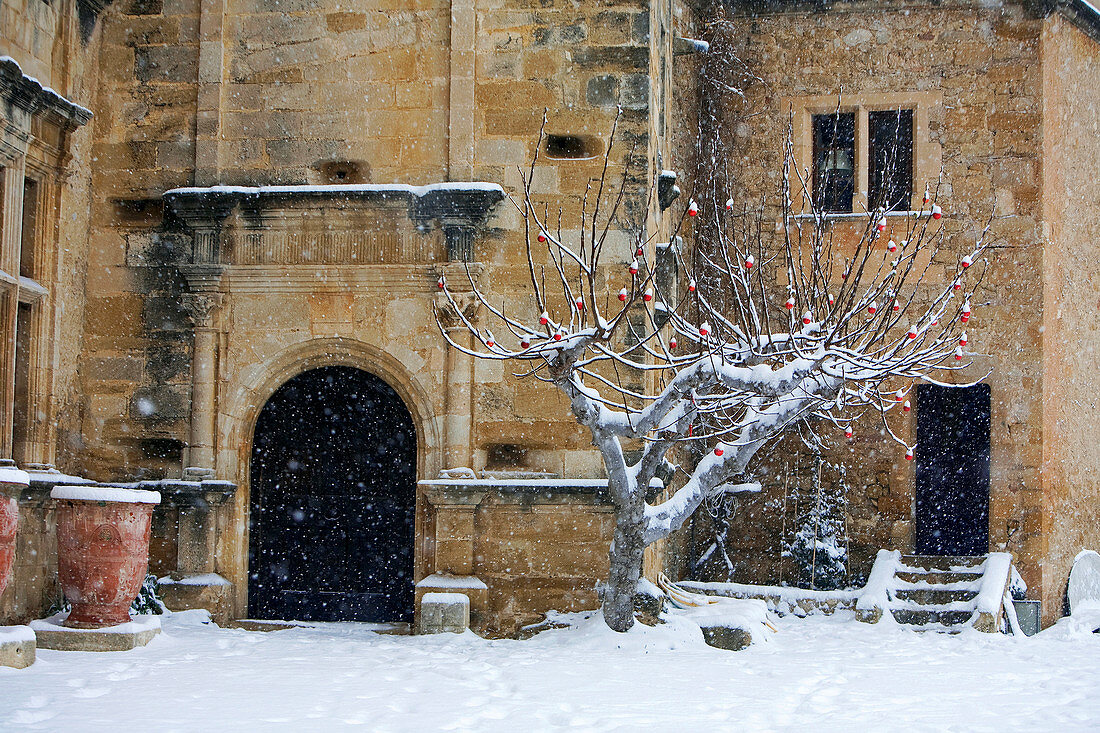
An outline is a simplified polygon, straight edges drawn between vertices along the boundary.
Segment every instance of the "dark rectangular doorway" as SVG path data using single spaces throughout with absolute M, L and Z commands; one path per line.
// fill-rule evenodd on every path
M 989 385 L 983 384 L 967 387 L 917 386 L 916 504 L 916 553 L 928 555 L 983 555 L 989 551 L 990 430 L 991 394 Z

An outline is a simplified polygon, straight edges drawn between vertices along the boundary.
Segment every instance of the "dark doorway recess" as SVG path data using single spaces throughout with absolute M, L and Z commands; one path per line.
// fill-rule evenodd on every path
M 255 430 L 250 473 L 251 490 L 249 613 L 254 618 L 313 620 L 411 621 L 413 613 L 413 562 L 416 438 L 412 416 L 396 392 L 380 378 L 354 367 L 318 367 L 298 375 L 278 389 L 261 411 Z
M 916 550 L 918 554 L 937 555 L 978 555 L 987 553 L 989 548 L 990 422 L 990 386 L 983 384 L 961 388 L 921 385 L 917 387 L 916 502 Z

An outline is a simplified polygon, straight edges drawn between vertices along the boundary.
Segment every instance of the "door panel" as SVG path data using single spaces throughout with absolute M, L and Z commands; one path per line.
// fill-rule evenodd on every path
M 316 620 L 408 621 L 412 619 L 413 593 L 412 575 L 416 450 L 415 431 L 410 413 L 392 388 L 370 373 L 347 367 L 325 367 L 300 374 L 281 387 L 263 409 L 257 423 L 252 454 L 249 607 L 253 617 Z
M 989 547 L 990 386 L 982 385 L 958 388 L 922 384 L 917 387 L 916 504 L 916 550 L 918 554 L 941 555 L 978 555 L 988 553 Z

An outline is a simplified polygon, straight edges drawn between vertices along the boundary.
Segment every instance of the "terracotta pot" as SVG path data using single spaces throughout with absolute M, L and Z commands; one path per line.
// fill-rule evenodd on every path
M 57 501 L 57 526 L 59 579 L 65 596 L 73 607 L 64 625 L 77 628 L 98 628 L 130 622 L 129 608 L 139 591 L 147 572 L 152 509 L 160 500 L 160 493 L 115 488 L 66 486 L 54 488 L 50 495 Z
M 14 563 L 18 516 L 18 503 L 14 497 L 29 484 L 27 473 L 14 468 L 12 461 L 0 461 L 0 596 L 2 596 L 10 580 Z

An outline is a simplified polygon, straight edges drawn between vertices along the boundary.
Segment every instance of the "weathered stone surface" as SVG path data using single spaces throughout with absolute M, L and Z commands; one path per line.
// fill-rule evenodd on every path
M 454 592 L 443 593 L 437 592 L 423 594 L 419 602 L 417 634 L 454 633 L 462 633 L 469 629 L 470 621 L 470 600 L 465 594 Z
M 748 630 L 740 628 L 734 628 L 723 626 L 702 626 L 702 631 L 705 642 L 709 645 L 714 647 L 733 651 L 737 651 L 748 647 L 752 642 L 752 635 Z
M 36 645 L 35 632 L 28 626 L 0 626 L 0 666 L 12 667 L 18 669 L 27 667 L 34 663 L 36 654 Z
M 148 644 L 161 630 L 160 616 L 136 616 L 128 623 L 102 629 L 73 629 L 60 625 L 67 614 L 59 614 L 49 618 L 31 622 L 30 626 L 35 634 L 38 648 L 65 651 L 125 651 Z

